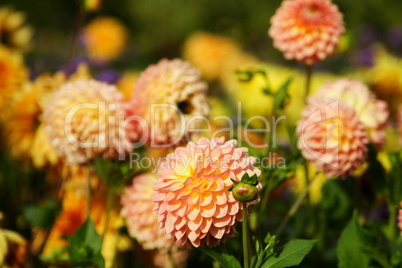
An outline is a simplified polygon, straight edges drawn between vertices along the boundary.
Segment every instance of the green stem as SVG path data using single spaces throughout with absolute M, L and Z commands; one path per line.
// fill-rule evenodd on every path
M 286 226 L 288 222 L 293 216 L 297 211 L 305 198 L 306 197 L 309 190 L 318 173 L 314 173 L 316 174 L 310 179 L 309 184 L 305 187 L 304 191 L 300 194 L 298 198 L 289 210 L 285 218 L 280 225 L 275 233 L 278 238 Z
M 170 250 L 168 251 L 168 255 L 169 267 L 172 268 L 176 268 L 175 262 L 173 256 L 172 251 Z
M 312 68 L 311 65 L 307 64 L 305 66 L 306 79 L 305 90 L 305 102 L 307 102 L 307 98 L 310 93 L 311 81 L 312 72 Z
M 247 203 L 243 203 L 243 212 L 242 231 L 243 244 L 244 264 L 244 268 L 249 268 L 249 262 L 250 264 L 249 256 L 249 252 L 248 225 L 247 205 Z
M 91 168 L 89 164 L 87 167 L 87 175 L 86 192 L 87 197 L 86 204 L 86 214 L 87 220 L 90 216 L 91 202 Z

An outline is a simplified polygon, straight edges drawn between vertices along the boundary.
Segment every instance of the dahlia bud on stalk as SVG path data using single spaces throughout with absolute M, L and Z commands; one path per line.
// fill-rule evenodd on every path
M 258 198 L 258 187 L 257 189 L 258 181 L 257 176 L 255 173 L 254 175 L 250 177 L 246 172 L 242 177 L 241 182 L 240 182 L 233 180 L 232 180 L 235 185 L 230 188 L 229 191 L 232 191 L 233 197 L 238 201 L 244 203 L 252 202 Z

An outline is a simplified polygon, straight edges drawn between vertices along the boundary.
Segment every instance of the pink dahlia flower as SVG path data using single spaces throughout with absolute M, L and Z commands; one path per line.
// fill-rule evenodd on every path
M 368 132 L 368 136 L 371 142 L 377 145 L 382 145 L 385 141 L 385 127 L 389 114 L 386 101 L 378 100 L 374 94 L 370 92 L 366 85 L 356 80 L 342 78 L 333 82 L 325 83 L 318 91 L 316 95 L 338 100 L 344 102 L 352 108 L 354 109 L 359 119 L 363 124 Z
M 233 140 L 225 142 L 223 138 L 210 140 L 202 137 L 197 143 L 189 142 L 186 147 L 178 147 L 174 153 L 169 154 L 158 170 L 158 180 L 155 184 L 154 189 L 153 200 L 156 204 L 154 209 L 157 214 L 159 222 L 169 236 L 173 237 L 181 243 L 197 247 L 204 243 L 210 246 L 215 245 L 229 236 L 234 236 L 236 222 L 242 221 L 242 203 L 235 200 L 232 194 L 228 189 L 235 184 L 231 180 L 240 181 L 245 172 L 251 176 L 255 174 L 259 176 L 261 172 L 258 168 L 254 167 L 255 158 L 247 155 L 247 148 L 236 148 L 237 142 Z
M 81 164 L 85 163 L 99 155 L 106 158 L 116 158 L 124 155 L 131 150 L 130 144 L 126 140 L 126 131 L 124 119 L 125 115 L 123 108 L 123 95 L 113 86 L 93 80 L 89 81 L 85 80 L 77 80 L 79 81 L 65 83 L 59 90 L 55 91 L 51 98 L 45 105 L 43 113 L 43 121 L 45 130 L 53 147 L 58 155 L 65 158 L 70 164 Z
M 153 187 L 154 183 L 157 179 L 157 177 L 151 173 L 147 173 L 136 176 L 133 180 L 132 185 L 126 188 L 122 197 L 121 202 L 123 206 L 121 214 L 126 220 L 128 228 L 129 234 L 137 240 L 145 250 L 151 250 L 155 249 L 162 250 L 166 250 L 172 248 L 174 243 L 173 239 L 168 237 L 163 229 L 159 228 L 159 224 L 153 210 L 155 204 L 152 200 Z
M 132 124 L 135 129 L 142 133 L 141 141 L 149 143 L 152 145 L 175 145 L 181 142 L 187 137 L 192 134 L 190 129 L 195 129 L 201 127 L 202 120 L 195 120 L 197 116 L 206 116 L 210 113 L 206 95 L 207 88 L 207 84 L 201 80 L 199 71 L 186 62 L 179 59 L 168 60 L 163 58 L 157 64 L 149 66 L 139 77 L 134 87 L 134 91 L 129 102 L 129 108 L 133 117 Z M 139 117 L 145 121 L 138 120 Z
M 359 119 L 353 108 L 349 107 L 346 103 L 336 100 L 314 96 L 309 99 L 309 103 L 302 113 L 302 119 L 297 123 L 298 146 L 304 157 L 320 171 L 323 171 L 327 178 L 336 177 L 344 177 L 352 172 L 363 163 L 366 157 L 368 140 L 366 131 L 364 126 Z
M 343 17 L 336 5 L 332 4 L 330 0 L 285 0 L 272 18 L 271 21 L 271 26 L 268 32 L 269 36 L 274 39 L 274 46 L 283 52 L 286 59 L 295 59 L 309 64 L 313 64 L 324 59 L 335 52 L 340 35 L 344 32 Z

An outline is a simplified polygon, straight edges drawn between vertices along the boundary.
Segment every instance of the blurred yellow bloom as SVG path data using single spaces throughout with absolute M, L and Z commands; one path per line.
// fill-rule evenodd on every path
M 141 72 L 129 71 L 123 74 L 121 78 L 117 81 L 116 85 L 118 89 L 122 92 L 126 100 L 129 100 L 134 90 L 134 88 L 135 84 L 139 77 L 140 73 Z
M 66 80 L 89 79 L 90 77 L 87 67 L 82 64 L 73 75 L 68 78 L 63 72 L 59 72 L 53 75 L 47 74 L 40 75 L 34 82 L 26 82 L 17 90 L 13 94 L 8 101 L 7 108 L 2 115 L 4 127 L 4 135 L 6 139 L 6 144 L 14 157 L 26 159 L 31 157 L 35 167 L 41 168 L 49 164 L 52 166 L 57 164 L 59 160 L 41 126 L 41 116 L 44 104 L 50 97 L 53 91 L 57 90 Z
M 322 196 L 322 188 L 324 184 L 325 184 L 327 180 L 323 172 L 319 172 L 315 177 L 314 181 L 311 183 L 308 194 L 309 194 L 309 198 L 311 203 L 316 204 L 321 200 Z M 304 166 L 299 166 L 296 170 L 294 180 L 293 188 L 295 192 L 303 192 L 303 191 L 307 186 L 307 182 L 305 178 L 305 173 Z M 315 166 L 309 164 L 308 167 L 308 176 L 309 180 L 313 177 L 317 170 Z
M 100 9 L 102 2 L 102 0 L 84 0 L 84 6 L 86 10 L 91 11 L 98 11 Z
M 108 17 L 100 17 L 90 22 L 84 29 L 83 32 L 83 41 L 88 53 L 89 58 L 96 61 L 102 62 L 106 62 L 115 59 L 121 55 L 124 49 L 127 39 L 128 32 L 121 22 L 114 18 Z
M 12 51 L 0 45 L 0 116 L 2 120 L 4 110 L 8 102 L 14 91 L 18 90 L 27 78 L 27 71 L 24 65 L 22 56 L 20 53 Z
M 32 31 L 31 27 L 25 25 L 25 17 L 24 13 L 15 11 L 12 9 L 4 7 L 6 8 L 0 8 L 0 44 L 12 49 L 23 49 L 27 48 L 31 40 L 32 35 Z
M 0 226 L 0 267 L 4 268 L 9 267 L 23 267 L 19 265 L 25 264 L 27 242 L 22 236 L 15 232 L 10 230 L 3 229 L 2 230 Z M 0 211 L 0 224 L 3 218 L 3 215 Z
M 208 80 L 220 80 L 225 73 L 233 73 L 237 68 L 248 64 L 252 65 L 256 61 L 254 57 L 244 52 L 236 42 L 227 37 L 205 32 L 197 32 L 188 38 L 184 45 L 183 52 L 183 57 L 199 69 L 203 77 Z
M 394 113 L 397 109 L 397 105 L 402 102 L 402 60 L 390 54 L 384 49 L 377 46 L 374 59 L 374 66 L 365 73 L 367 82 L 372 85 L 375 91 L 379 98 L 387 100 L 391 109 Z

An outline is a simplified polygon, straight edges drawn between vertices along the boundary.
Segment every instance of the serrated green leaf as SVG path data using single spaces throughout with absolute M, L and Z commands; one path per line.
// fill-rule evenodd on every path
M 202 248 L 198 248 L 202 251 L 220 263 L 223 267 L 228 268 L 242 268 L 241 264 L 239 262 L 234 256 L 223 253 L 218 252 L 213 250 L 209 248 L 204 248 L 206 247 Z
M 116 187 L 120 185 L 123 181 L 123 179 L 125 175 L 123 174 L 124 170 L 120 165 L 109 160 L 104 159 L 100 157 L 96 157 L 94 161 L 93 166 L 95 172 L 98 177 L 105 181 L 108 186 L 112 187 Z
M 357 217 L 355 213 L 352 219 L 343 231 L 339 240 L 337 248 L 338 267 L 343 268 L 353 268 L 360 267 L 362 268 L 369 267 L 370 260 L 370 256 L 364 249 L 369 242 L 369 238 L 357 221 Z
M 305 256 L 309 253 L 312 248 L 317 242 L 317 240 L 292 240 L 286 244 L 283 249 L 278 256 L 274 255 L 268 258 L 266 262 L 261 266 L 264 268 L 281 268 L 299 265 Z

